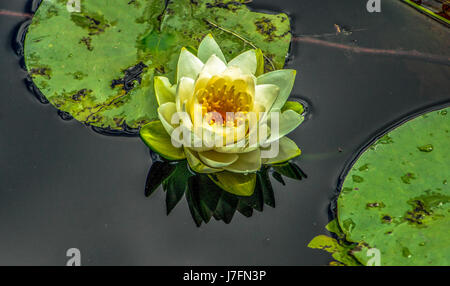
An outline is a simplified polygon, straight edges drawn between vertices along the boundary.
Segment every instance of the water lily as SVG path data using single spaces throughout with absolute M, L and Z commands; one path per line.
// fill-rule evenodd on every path
M 159 120 L 153 121 L 142 127 L 140 133 L 143 140 L 150 148 L 168 160 L 187 160 L 191 169 L 198 173 L 207 173 L 212 180 L 224 190 L 239 195 L 252 195 L 255 186 L 256 174 L 263 164 L 280 164 L 300 155 L 300 150 L 294 142 L 285 136 L 301 124 L 304 118 L 301 114 L 304 110 L 299 103 L 287 101 L 294 84 L 296 71 L 287 69 L 277 70 L 263 74 L 264 68 L 264 60 L 262 52 L 258 49 L 247 50 L 228 62 L 212 35 L 208 35 L 201 42 L 196 56 L 185 48 L 182 48 L 177 65 L 176 82 L 172 84 L 167 77 L 154 77 L 155 93 L 159 107 L 158 114 Z

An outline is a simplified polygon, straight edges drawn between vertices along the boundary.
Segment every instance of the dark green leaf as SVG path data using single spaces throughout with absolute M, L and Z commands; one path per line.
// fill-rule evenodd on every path
M 209 221 L 217 206 L 222 190 L 217 186 L 209 179 L 207 175 L 201 174 L 197 174 L 189 179 L 189 187 L 194 193 L 193 199 L 197 202 L 199 213 L 205 223 L 209 222 Z
M 147 197 L 151 195 L 161 184 L 164 180 L 170 176 L 175 169 L 174 165 L 167 162 L 155 161 L 151 166 L 147 176 L 145 190 L 145 194 Z
M 181 199 L 187 189 L 188 185 L 188 180 L 192 175 L 189 171 L 187 167 L 187 163 L 185 160 L 176 164 L 176 168 L 175 170 L 168 179 L 164 181 L 163 186 L 166 191 L 166 206 L 167 214 L 169 214 Z
M 223 190 L 215 212 L 216 219 L 217 218 L 223 220 L 226 224 L 230 223 L 233 217 L 238 205 L 239 201 L 239 199 L 234 195 L 224 191 Z
M 296 180 L 300 180 L 307 177 L 305 173 L 294 163 L 290 162 L 287 163 L 279 165 L 274 165 L 273 168 L 279 173 L 285 176 Z
M 198 175 L 199 179 L 199 192 L 200 208 L 201 214 L 205 221 L 208 222 L 210 218 L 216 209 L 220 198 L 223 191 L 216 185 L 205 175 Z
M 275 171 L 274 172 L 273 170 L 272 175 L 274 178 L 276 180 L 282 184 L 284 186 L 286 184 L 281 174 Z
M 274 191 L 271 184 L 268 174 L 268 169 L 267 167 L 263 167 L 257 174 L 258 179 L 256 188 L 261 188 L 262 193 L 264 202 L 265 204 L 270 206 L 274 208 L 275 206 L 275 202 Z
M 237 205 L 237 210 L 243 215 L 247 217 L 251 217 L 253 213 L 253 208 L 252 208 L 245 203 L 240 200 L 239 199 L 238 207 Z
M 186 192 L 186 198 L 191 215 L 196 225 L 199 227 L 203 221 L 202 217 L 200 214 L 200 210 L 198 202 L 198 197 L 197 190 L 196 190 L 189 187 L 188 188 Z M 189 186 L 191 182 L 195 176 L 193 176 L 189 178 Z
M 248 197 L 244 197 L 240 196 L 239 198 L 241 202 L 249 206 L 250 207 L 255 209 L 261 212 L 262 211 L 263 211 L 264 200 L 261 188 L 255 188 L 255 190 L 253 194 L 252 195 Z

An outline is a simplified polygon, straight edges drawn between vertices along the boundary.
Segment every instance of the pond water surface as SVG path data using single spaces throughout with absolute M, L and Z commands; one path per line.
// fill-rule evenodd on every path
M 308 242 L 316 235 L 326 233 L 324 227 L 330 219 L 330 203 L 335 196 L 339 178 L 356 153 L 374 136 L 407 115 L 432 106 L 450 102 L 450 66 L 446 64 L 395 56 L 386 56 L 362 53 L 299 41 L 294 42 L 287 67 L 296 69 L 298 74 L 293 94 L 307 101 L 311 107 L 309 118 L 290 136 L 304 152 L 298 164 L 308 176 L 307 180 L 297 181 L 286 179 L 286 187 L 273 180 L 277 208 L 265 207 L 264 212 L 255 212 L 250 219 L 237 213 L 229 225 L 214 220 L 198 229 L 193 222 L 185 199 L 166 217 L 164 193 L 160 190 L 148 199 L 144 195 L 145 180 L 151 161 L 147 147 L 137 138 L 103 136 L 73 120 L 63 121 L 52 106 L 40 104 L 24 83 L 25 73 L 11 44 L 16 36 L 18 27 L 26 18 L 0 14 L 0 61 L 1 65 L 0 154 L 0 264 L 47 264 L 65 265 L 67 248 L 80 248 L 83 265 L 326 265 L 331 259 L 327 253 L 307 248 Z M 382 13 L 367 13 L 365 1 L 355 0 L 334 1 L 330 0 L 316 1 L 280 0 L 275 7 L 272 0 L 255 0 L 251 6 L 259 9 L 289 12 L 296 36 L 306 35 L 329 42 L 377 49 L 412 50 L 450 57 L 450 33 L 448 29 L 398 1 L 382 1 Z M 28 0 L 2 1 L 0 9 L 27 13 Z M 336 25 L 352 33 L 335 35 Z

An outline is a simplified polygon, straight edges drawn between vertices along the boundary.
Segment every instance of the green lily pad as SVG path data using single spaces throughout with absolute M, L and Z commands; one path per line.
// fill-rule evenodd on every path
M 345 240 L 345 236 L 340 228 L 336 218 L 326 225 L 326 229 L 336 237 L 336 238 L 324 235 L 319 235 L 315 237 L 309 242 L 308 247 L 314 249 L 319 249 L 324 250 L 330 253 L 335 260 L 335 261 L 330 262 L 330 266 L 361 266 L 361 262 L 360 264 L 353 255 L 353 252 L 362 248 L 355 243 L 349 243 Z
M 283 68 L 291 39 L 289 18 L 284 14 L 268 14 L 252 12 L 244 5 L 246 1 L 204 0 L 189 1 L 185 0 L 169 1 L 167 5 L 165 0 L 133 0 L 81 1 L 81 12 L 68 12 L 66 0 L 43 0 L 33 19 L 26 36 L 24 53 L 27 69 L 35 84 L 48 100 L 58 109 L 71 115 L 79 121 L 99 128 L 116 131 L 133 130 L 158 117 L 156 111 L 157 105 L 153 88 L 153 76 L 158 75 L 166 76 L 173 80 L 180 49 L 184 46 L 194 50 L 205 35 L 212 33 L 224 52 L 225 56 L 228 60 L 249 48 L 260 48 L 266 61 L 266 70 Z
M 448 182 L 450 178 L 450 119 L 447 108 L 420 116 L 403 124 L 382 137 L 366 150 L 352 167 L 343 184 L 338 200 L 338 221 L 347 241 L 361 245 L 359 251 L 353 251 L 353 255 L 365 266 L 371 258 L 367 250 L 375 248 L 380 252 L 381 265 L 450 265 L 450 186 Z

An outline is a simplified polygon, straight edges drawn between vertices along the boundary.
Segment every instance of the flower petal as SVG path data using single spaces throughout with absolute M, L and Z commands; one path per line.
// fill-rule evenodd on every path
M 176 85 L 171 85 L 169 79 L 165 77 L 160 76 L 156 76 L 155 78 L 154 76 L 154 87 L 156 98 L 159 106 L 167 102 L 175 102 L 176 89 Z
M 244 75 L 242 71 L 238 67 L 234 66 L 228 66 L 226 70 L 220 75 L 223 77 L 228 77 L 234 79 L 242 77 Z
M 280 89 L 277 85 L 271 84 L 260 84 L 262 85 L 257 85 L 255 89 L 255 103 L 262 105 L 266 111 L 267 111 L 271 110 L 272 106 L 277 98 L 279 94 Z
M 210 167 L 202 163 L 198 156 L 198 153 L 188 148 L 184 148 L 184 150 L 188 163 L 192 170 L 198 173 L 212 173 L 221 171 L 223 169 L 218 169 Z
M 255 150 L 250 152 L 244 153 L 239 154 L 239 159 L 231 165 L 224 167 L 225 170 L 236 173 L 250 173 L 258 171 L 260 169 L 261 165 L 260 149 L 259 148 Z
M 262 127 L 268 125 L 260 121 L 258 122 L 254 122 L 253 123 L 254 119 L 249 119 L 249 124 L 246 124 L 247 129 L 245 138 L 239 140 L 234 143 L 223 146 L 218 146 L 213 149 L 217 152 L 224 153 L 236 153 L 238 154 L 243 153 L 247 153 L 255 150 L 259 148 L 259 140 L 264 141 L 264 137 L 262 140 L 258 138 L 258 132 L 261 132 Z
M 261 75 L 257 79 L 257 85 L 264 84 L 272 84 L 276 85 L 280 88 L 279 95 L 272 107 L 273 109 L 282 108 L 289 96 L 292 90 L 295 81 L 296 71 L 294 70 L 282 69 L 284 70 L 278 70 Z
M 246 74 L 251 73 L 251 74 L 255 74 L 257 67 L 257 60 L 255 50 L 250 50 L 243 53 L 242 53 L 230 61 L 228 64 L 229 67 L 234 66 L 240 68 L 241 71 Z
M 297 147 L 296 143 L 290 139 L 286 137 L 282 137 L 279 141 L 279 151 L 277 156 L 272 158 L 263 159 L 263 163 L 266 164 L 279 164 L 290 160 L 300 155 L 301 154 L 301 150 Z
M 201 129 L 203 137 L 209 141 L 207 142 L 217 142 L 216 146 L 217 145 L 223 146 L 233 144 L 245 138 L 247 133 L 248 128 L 248 124 L 243 123 L 236 126 L 222 126 L 210 125 L 207 121 L 203 121 L 202 125 L 202 129 Z
M 265 143 L 267 144 L 275 141 L 288 134 L 298 127 L 304 120 L 304 116 L 301 115 L 294 111 L 289 109 L 282 113 L 278 110 L 272 110 L 272 112 L 279 112 L 280 116 L 279 117 L 279 124 L 278 133 L 276 134 L 275 130 L 272 125 L 272 114 L 268 115 L 270 116 L 269 121 L 271 122 L 267 125 L 271 126 L 271 133 L 269 139 Z
M 200 60 L 205 63 L 212 55 L 215 55 L 225 63 L 226 63 L 226 60 L 219 46 L 211 34 L 207 34 L 202 41 L 199 46 L 197 55 Z
M 222 78 L 227 78 L 228 80 L 232 80 L 234 84 L 236 84 L 241 85 L 239 89 L 244 90 L 249 93 L 252 97 L 252 100 L 254 100 L 256 84 L 256 79 L 253 75 L 249 74 L 243 74 L 241 70 L 235 66 L 231 66 L 226 69 L 223 73 L 218 76 L 212 77 L 209 83 L 207 84 L 214 84 L 215 82 L 223 80 Z
M 184 77 L 180 79 L 177 87 L 176 102 L 177 111 L 183 111 L 183 105 L 190 106 L 189 102 L 190 102 L 193 97 L 194 93 L 195 82 L 192 78 L 186 77 Z M 190 112 L 187 109 L 186 112 Z
M 203 68 L 203 64 L 201 60 L 199 59 L 185 48 L 182 48 L 179 58 L 177 66 L 177 81 L 178 83 L 180 79 L 184 77 L 188 77 L 195 80 L 202 69 Z
M 199 90 L 204 89 L 207 85 L 212 76 L 212 75 L 206 72 L 201 72 L 199 75 L 199 76 L 195 83 L 195 89 L 194 94 L 196 94 Z
M 233 144 L 221 147 L 216 147 L 213 149 L 217 152 L 224 153 L 237 153 L 235 154 L 245 153 L 256 150 L 256 149 L 260 147 L 257 146 L 249 147 L 244 144 L 245 145 L 241 146 L 237 143 L 235 143 Z
M 186 110 L 186 104 L 183 104 L 180 112 L 177 112 L 177 115 L 172 122 L 172 125 L 176 124 L 180 124 L 179 128 L 177 128 L 177 132 L 174 137 L 176 142 L 182 142 L 182 144 L 194 151 L 201 152 L 208 151 L 214 149 L 211 147 L 207 147 L 210 145 L 203 144 L 206 142 L 202 138 L 202 132 L 201 125 L 199 129 L 195 128 L 190 116 Z
M 224 171 L 225 172 L 221 172 L 208 175 L 211 180 L 217 185 L 224 190 L 230 193 L 240 196 L 250 196 L 254 193 L 256 182 L 256 173 L 245 174 L 241 174 Z
M 155 120 L 143 126 L 140 130 L 140 137 L 148 147 L 165 158 L 169 160 L 181 160 L 185 158 L 185 155 L 182 148 L 175 148 L 171 142 L 171 138 L 164 128 L 159 120 Z
M 218 57 L 216 55 L 212 55 L 206 62 L 200 74 L 201 75 L 205 73 L 211 77 L 212 76 L 219 74 L 223 72 L 227 69 L 227 65 Z
M 175 103 L 171 102 L 168 102 L 163 104 L 158 107 L 158 116 L 161 122 L 168 134 L 169 135 L 171 135 L 175 127 L 171 122 L 172 120 L 172 116 L 177 112 Z
M 207 151 L 205 152 L 199 152 L 198 154 L 200 159 L 207 165 L 215 168 L 219 168 L 230 165 L 231 164 L 238 160 L 239 156 L 236 154 L 231 154 L 221 153 L 213 151 Z

